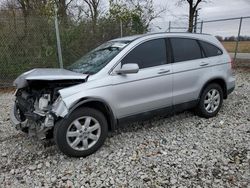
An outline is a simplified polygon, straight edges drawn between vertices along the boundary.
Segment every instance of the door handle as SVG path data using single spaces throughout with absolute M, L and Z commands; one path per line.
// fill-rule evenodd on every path
M 170 70 L 160 69 L 160 72 L 159 70 L 158 74 L 162 74 L 170 72 Z
M 200 66 L 203 67 L 209 65 L 209 63 L 201 63 Z

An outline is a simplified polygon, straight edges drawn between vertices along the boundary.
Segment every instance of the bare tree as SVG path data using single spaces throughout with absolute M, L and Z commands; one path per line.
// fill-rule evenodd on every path
M 99 10 L 100 0 L 83 0 L 87 5 L 88 8 L 86 12 L 85 10 L 85 14 L 87 15 L 90 14 L 90 17 L 92 21 L 93 25 L 93 27 L 95 27 L 97 23 L 97 21 L 99 14 Z
M 25 19 L 26 22 L 26 19 L 30 13 L 32 8 L 31 7 L 30 1 L 28 0 L 17 0 L 17 2 L 19 5 L 19 7 L 22 11 L 23 15 Z
M 188 32 L 192 32 L 193 30 L 195 13 L 199 4 L 202 2 L 204 2 L 207 0 L 180 0 L 180 4 L 181 3 L 187 2 L 189 5 L 189 21 Z
M 62 19 L 65 24 L 67 24 L 68 20 L 68 14 L 67 12 L 69 9 L 70 4 L 75 0 L 57 0 L 56 3 L 57 3 L 58 11 L 58 16 Z
M 155 19 L 160 17 L 162 13 L 166 11 L 166 8 L 162 7 L 156 9 L 154 5 L 153 0 L 120 0 L 118 1 L 114 0 L 110 0 L 110 11 L 111 15 L 117 19 L 121 20 L 123 21 L 123 25 L 128 28 L 125 23 L 132 25 L 133 25 L 134 29 L 136 32 L 141 33 L 148 31 L 150 23 Z
M 144 23 L 146 27 L 147 28 L 148 28 L 151 22 L 155 19 L 160 17 L 162 13 L 164 13 L 166 11 L 166 7 L 161 7 L 156 10 L 155 6 L 154 8 L 153 0 L 126 0 L 132 5 L 133 5 L 136 9 L 141 10 L 142 14 L 142 16 L 141 14 Z

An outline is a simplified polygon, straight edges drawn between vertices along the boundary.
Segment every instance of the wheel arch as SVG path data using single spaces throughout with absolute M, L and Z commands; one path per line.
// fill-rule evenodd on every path
M 97 110 L 98 110 L 103 113 L 107 120 L 108 124 L 108 129 L 109 131 L 113 131 L 116 129 L 117 123 L 117 122 L 111 107 L 110 106 L 105 100 L 97 98 L 92 98 L 85 97 L 87 98 L 82 98 L 79 100 L 69 109 L 69 114 L 68 112 L 67 116 L 71 114 L 74 110 L 80 107 L 86 107 L 93 108 Z
M 227 87 L 226 82 L 223 78 L 219 77 L 215 78 L 214 78 L 207 81 L 203 86 L 200 91 L 199 98 L 201 97 L 202 93 L 206 87 L 210 84 L 214 83 L 219 84 L 222 89 L 223 93 L 223 98 L 226 99 L 227 99 Z

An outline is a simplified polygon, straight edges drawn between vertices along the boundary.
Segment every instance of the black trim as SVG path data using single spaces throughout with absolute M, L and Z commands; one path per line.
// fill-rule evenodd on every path
M 167 107 L 154 110 L 141 113 L 128 116 L 118 119 L 118 126 L 122 126 L 124 124 L 131 123 L 133 122 L 146 120 L 151 118 L 155 116 L 155 115 L 159 115 L 171 113 L 173 112 L 173 107 L 169 106 L 171 107 Z
M 167 39 L 169 46 L 169 53 L 171 54 L 170 57 L 171 58 L 170 61 L 172 63 L 174 63 L 174 55 L 173 51 L 172 44 L 169 37 Z
M 125 124 L 133 122 L 146 120 L 159 115 L 172 115 L 176 113 L 181 112 L 185 110 L 190 109 L 194 107 L 198 104 L 199 100 L 192 100 L 194 101 L 187 102 L 180 104 L 179 104 L 172 106 L 162 108 L 137 114 L 132 115 L 118 119 L 118 126 L 122 126 Z
M 167 59 L 167 64 L 171 64 L 172 62 L 172 54 L 171 50 L 172 48 L 170 42 L 168 38 L 165 38 L 166 52 L 167 57 L 166 55 Z
M 78 101 L 78 103 L 72 107 L 66 117 L 71 113 L 78 107 L 88 102 L 94 102 L 94 101 L 98 102 L 102 102 L 108 109 L 110 115 L 111 121 L 111 131 L 113 131 L 122 126 L 125 124 L 138 121 L 141 121 L 153 118 L 153 117 L 161 115 L 173 115 L 176 113 L 181 112 L 185 110 L 190 109 L 194 107 L 198 104 L 199 100 L 195 100 L 188 102 L 183 103 L 172 106 L 165 107 L 149 111 L 143 112 L 144 113 L 135 114 L 118 119 L 116 119 L 109 105 L 104 101 L 100 99 L 90 98 L 88 99 L 83 99 L 80 101 Z
M 75 104 L 70 108 L 69 112 L 66 117 L 67 118 L 74 110 L 80 106 L 85 104 L 89 102 L 100 102 L 104 104 L 104 105 L 107 109 L 110 116 L 110 118 L 111 126 L 110 124 L 111 131 L 115 130 L 117 126 L 117 121 L 115 117 L 111 107 L 109 106 L 107 102 L 101 99 L 97 98 L 84 98 L 82 99 L 81 99 Z
M 165 44 L 165 56 L 166 54 L 165 63 L 163 65 L 169 64 L 170 62 L 168 60 L 168 49 L 167 42 L 165 38 L 161 38 L 164 40 Z
M 201 96 L 203 91 L 207 86 L 209 84 L 213 82 L 218 84 L 217 80 L 218 81 L 219 80 L 223 81 L 223 87 L 222 85 L 223 95 L 225 94 L 224 99 L 226 99 L 227 98 L 226 91 L 227 93 L 226 88 L 226 80 L 225 82 L 224 78 L 220 77 L 216 77 L 214 78 L 209 79 L 206 83 L 205 83 L 200 91 L 199 95 L 199 99 Z
M 227 90 L 227 95 L 231 94 L 234 90 L 235 88 L 235 86 Z
M 200 49 L 201 59 L 205 58 L 205 54 L 203 53 L 203 49 L 197 39 L 195 40 L 198 45 Z
M 192 100 L 192 101 L 179 104 L 173 106 L 174 113 L 181 112 L 185 110 L 193 108 L 197 105 L 198 105 L 199 101 L 199 99 L 195 100 Z
M 202 59 L 205 58 L 207 58 L 205 51 L 202 46 L 199 40 L 196 40 L 199 46 L 201 51 Z

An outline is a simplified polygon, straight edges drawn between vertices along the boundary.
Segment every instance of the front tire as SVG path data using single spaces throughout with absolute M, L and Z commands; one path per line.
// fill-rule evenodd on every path
M 55 142 L 59 150 L 68 156 L 73 157 L 85 157 L 93 153 L 99 149 L 103 144 L 108 134 L 108 126 L 107 121 L 105 117 L 101 112 L 91 108 L 83 107 L 85 108 L 79 108 L 72 112 L 68 117 L 57 122 L 54 129 L 54 136 Z
M 222 105 L 223 101 L 223 92 L 221 86 L 215 83 L 211 83 L 213 84 L 210 84 L 203 90 L 201 95 L 200 100 L 196 108 L 196 112 L 199 116 L 207 118 L 210 118 L 216 116 L 220 109 Z

